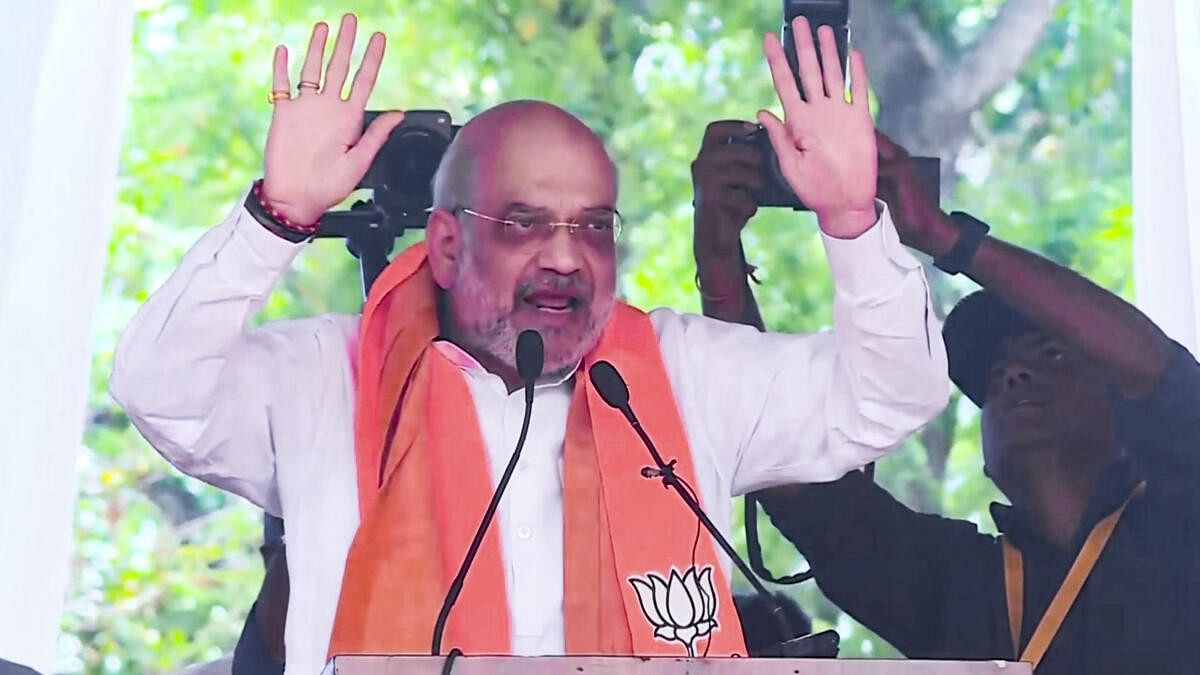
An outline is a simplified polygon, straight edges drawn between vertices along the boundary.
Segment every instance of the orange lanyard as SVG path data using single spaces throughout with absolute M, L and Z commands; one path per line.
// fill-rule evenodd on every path
M 1022 554 L 1006 537 L 1002 537 L 1008 616 L 1014 654 L 1020 654 L 1020 661 L 1028 663 L 1034 668 L 1040 663 L 1101 554 L 1106 546 L 1117 524 L 1129 503 L 1146 491 L 1146 481 L 1138 484 L 1120 507 L 1097 523 L 1089 534 L 1063 582 L 1036 628 L 1023 652 L 1018 651 L 1022 625 L 1024 581 Z

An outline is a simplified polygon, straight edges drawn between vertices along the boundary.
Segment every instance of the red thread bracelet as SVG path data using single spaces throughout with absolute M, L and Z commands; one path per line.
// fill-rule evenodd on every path
M 269 205 L 263 197 L 263 179 L 258 179 L 253 185 L 253 193 L 256 200 L 265 212 L 282 227 L 291 231 L 303 234 L 312 234 L 318 231 L 320 226 L 320 219 L 310 225 L 302 225 L 292 222 L 284 215 Z

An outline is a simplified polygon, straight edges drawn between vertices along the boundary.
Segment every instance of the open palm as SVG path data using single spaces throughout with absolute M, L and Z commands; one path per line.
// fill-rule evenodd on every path
M 768 34 L 764 41 L 764 49 L 776 91 L 784 111 L 783 121 L 768 111 L 760 111 L 759 120 L 769 135 L 783 175 L 802 202 L 816 213 L 822 230 L 832 237 L 853 238 L 870 228 L 876 219 L 874 206 L 877 166 L 874 126 L 868 110 L 867 78 L 862 55 L 855 51 L 851 56 L 851 100 L 845 100 L 845 86 L 832 29 L 822 26 L 819 33 L 823 59 L 818 61 L 807 20 L 801 16 L 793 23 L 800 80 L 807 94 L 807 101 L 802 98 L 782 47 L 774 34 Z
M 357 23 L 352 14 L 343 17 L 332 55 L 322 81 L 321 72 L 329 29 L 324 22 L 314 27 L 301 73 L 298 97 L 277 100 L 266 144 L 263 195 L 271 206 L 293 222 L 307 224 L 316 222 L 323 213 L 343 200 L 354 190 L 393 128 L 403 120 L 403 113 L 389 113 L 374 120 L 366 132 L 362 131 L 363 113 L 377 77 L 385 46 L 385 37 L 379 33 L 372 35 L 347 99 L 341 96 L 349 70 Z M 291 93 L 287 49 L 281 45 L 275 50 L 273 91 Z

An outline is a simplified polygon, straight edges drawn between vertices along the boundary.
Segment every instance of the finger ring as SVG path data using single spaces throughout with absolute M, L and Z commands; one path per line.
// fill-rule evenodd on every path
M 314 90 L 319 90 L 320 86 L 318 83 L 309 81 L 302 81 L 298 85 L 298 89 L 310 88 Z
M 268 99 L 270 104 L 275 104 L 278 100 L 285 99 L 290 99 L 291 97 L 290 91 L 286 90 L 274 90 L 269 93 Z

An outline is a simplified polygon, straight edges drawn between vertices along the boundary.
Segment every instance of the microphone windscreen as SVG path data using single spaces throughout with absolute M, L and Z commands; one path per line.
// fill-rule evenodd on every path
M 524 383 L 531 384 L 541 376 L 544 364 L 544 346 L 543 339 L 537 331 L 531 330 L 526 330 L 521 332 L 518 338 L 516 348 L 516 359 L 518 374 Z
M 589 373 L 592 383 L 604 401 L 611 407 L 622 410 L 628 406 L 629 400 L 629 391 L 625 382 L 614 366 L 606 361 L 598 361 L 589 368 Z

